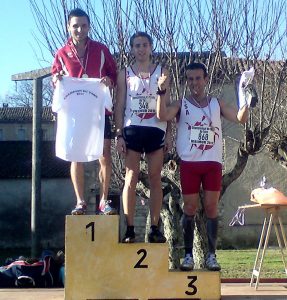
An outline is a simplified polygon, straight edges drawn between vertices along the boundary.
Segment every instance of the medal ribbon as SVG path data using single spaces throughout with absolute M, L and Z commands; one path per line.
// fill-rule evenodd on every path
M 85 54 L 83 60 L 84 63 L 84 59 L 86 55 L 85 67 L 83 64 L 81 60 L 78 55 L 77 51 L 73 43 L 71 46 L 70 44 L 70 47 L 73 53 L 77 59 L 80 64 L 82 69 L 83 69 L 84 74 L 82 75 L 87 74 L 86 68 L 87 70 L 87 65 L 89 54 L 89 48 L 87 43 L 86 45 Z M 87 50 L 87 54 L 86 52 Z
M 203 113 L 208 120 L 210 124 L 211 129 L 213 130 L 214 128 L 212 125 L 212 121 L 211 119 L 212 117 L 210 105 L 210 99 L 209 101 L 207 97 L 207 101 L 209 113 L 210 116 L 208 116 L 208 115 L 201 105 L 192 97 L 193 101 L 195 102 L 198 107 L 199 108 L 200 108 Z
M 150 93 L 151 79 L 150 81 L 151 77 L 150 66 L 149 67 L 149 71 L 148 75 L 149 74 L 147 78 L 143 79 L 140 73 L 139 68 L 139 67 L 135 65 L 137 69 L 138 76 L 140 79 L 141 83 L 143 87 L 146 91 L 148 99 L 147 97 L 146 99 L 146 103 L 147 101 L 148 105 L 151 100 L 150 97 Z M 141 119 L 141 121 L 144 119 L 146 114 L 144 113 Z M 148 80 L 148 86 L 145 85 L 145 81 L 143 80 Z
M 149 97 L 150 95 L 150 89 L 151 81 L 150 83 L 151 79 L 150 81 L 151 75 L 150 68 L 149 66 L 149 71 L 148 75 L 149 74 L 147 78 L 143 79 L 139 70 L 139 68 L 137 65 L 137 69 L 138 77 L 139 77 L 143 87 L 146 91 Z M 148 80 L 148 85 L 147 87 L 144 80 Z

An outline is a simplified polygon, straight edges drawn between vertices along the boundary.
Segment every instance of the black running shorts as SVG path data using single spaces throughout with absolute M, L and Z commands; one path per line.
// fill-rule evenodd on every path
M 123 137 L 125 141 L 127 148 L 141 153 L 150 153 L 164 147 L 165 132 L 160 129 L 155 127 L 139 126 L 132 126 L 128 126 L 123 129 Z

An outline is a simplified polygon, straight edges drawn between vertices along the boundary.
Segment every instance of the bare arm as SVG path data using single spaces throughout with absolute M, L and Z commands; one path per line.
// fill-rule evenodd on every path
M 234 107 L 227 105 L 224 101 L 220 100 L 219 101 L 220 107 L 222 116 L 226 119 L 232 122 L 244 124 L 247 122 L 249 110 L 247 105 L 238 110 Z
M 169 78 L 167 70 L 164 70 L 163 74 L 161 76 L 158 81 L 158 85 L 159 93 L 157 101 L 157 118 L 162 121 L 169 121 L 173 119 L 177 114 L 179 110 L 181 105 L 180 101 L 176 101 L 170 104 L 169 82 Z M 163 92 L 166 91 L 165 93 L 160 93 Z
M 117 146 L 116 146 L 119 153 L 125 153 L 126 151 L 125 143 L 123 138 L 122 137 L 122 132 L 124 121 L 124 113 L 126 102 L 126 93 L 125 70 L 121 70 L 118 75 L 117 78 L 116 98 L 115 107 L 115 122 L 116 130 L 117 142 Z

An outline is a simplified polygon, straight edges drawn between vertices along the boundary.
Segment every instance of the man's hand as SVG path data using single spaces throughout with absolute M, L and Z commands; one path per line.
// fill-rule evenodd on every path
M 55 85 L 58 80 L 59 80 L 61 81 L 63 76 L 65 75 L 65 72 L 63 70 L 59 71 L 60 72 L 54 74 L 52 80 Z
M 105 76 L 101 78 L 100 82 L 104 84 L 106 86 L 110 88 L 114 87 L 113 86 L 113 84 L 111 80 L 108 76 Z
M 167 89 L 168 87 L 168 76 L 167 76 L 164 74 L 162 74 L 158 79 L 158 86 L 159 90 L 161 90 L 162 91 Z

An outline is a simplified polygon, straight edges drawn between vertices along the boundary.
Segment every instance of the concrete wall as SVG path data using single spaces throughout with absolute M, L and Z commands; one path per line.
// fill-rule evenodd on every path
M 265 214 L 263 209 L 255 208 L 245 209 L 245 225 L 230 227 L 229 224 L 232 218 L 236 212 L 238 207 L 247 204 L 253 204 L 250 200 L 250 194 L 253 189 L 259 187 L 259 182 L 264 173 L 270 184 L 286 194 L 287 189 L 286 182 L 286 172 L 275 162 L 269 158 L 265 151 L 253 157 L 249 157 L 247 165 L 243 173 L 238 180 L 231 184 L 222 198 L 220 205 L 222 213 L 222 220 L 220 234 L 222 242 L 222 247 L 227 248 L 238 248 L 254 246 L 258 244 L 262 225 Z M 236 148 L 229 144 L 235 144 L 231 141 L 226 141 L 228 151 L 226 160 L 227 162 L 227 168 L 231 167 L 234 163 L 236 154 L 235 152 Z M 282 211 L 282 219 L 287 231 L 287 208 Z M 271 244 L 277 245 L 277 241 L 275 239 L 275 233 L 273 229 L 271 236 Z
M 17 179 L 13 180 L 0 180 L 0 248 L 18 248 L 30 247 L 30 218 L 31 180 L 25 179 Z M 69 179 L 47 179 L 42 181 L 42 200 L 41 229 L 41 237 L 43 248 L 64 248 L 64 243 L 65 215 L 70 213 L 71 208 L 74 204 L 74 196 L 72 186 Z
M 221 224 L 219 232 L 220 238 L 220 245 L 224 248 L 228 248 L 257 247 L 264 217 L 264 213 L 262 209 L 249 209 L 245 210 L 245 226 L 238 226 L 230 227 L 229 223 L 240 205 L 251 204 L 250 197 L 251 191 L 255 188 L 259 187 L 259 182 L 264 174 L 272 186 L 287 194 L 287 172 L 274 161 L 268 157 L 267 151 L 263 151 L 254 156 L 250 156 L 246 168 L 238 180 L 231 184 L 223 196 L 220 203 L 221 217 Z M 233 124 L 224 120 L 223 125 L 223 133 L 225 140 L 225 155 L 224 159 L 225 163 L 225 172 L 233 168 L 236 159 L 239 141 L 243 139 L 243 126 L 239 124 Z M 235 101 L 234 86 L 225 86 L 221 97 L 234 105 Z M 283 212 L 283 223 L 287 225 L 287 208 Z M 278 245 L 276 240 L 274 230 L 271 235 L 271 243 Z

